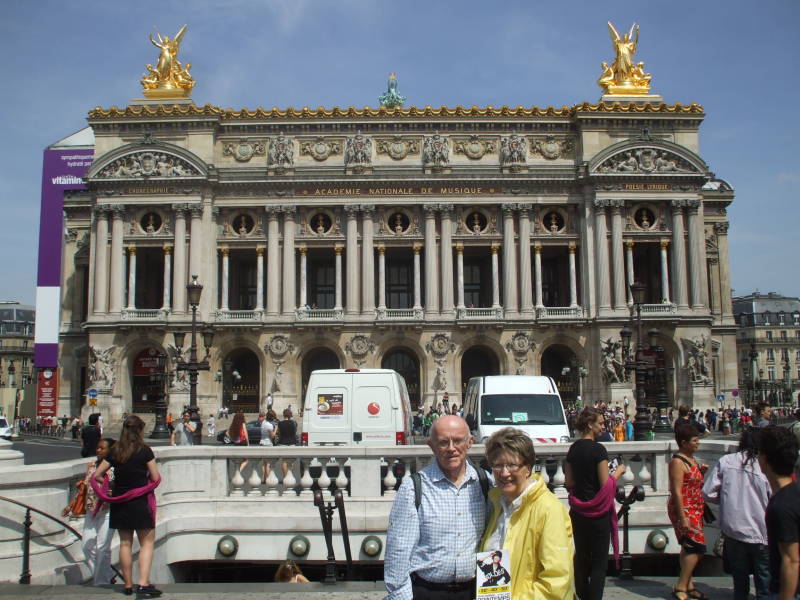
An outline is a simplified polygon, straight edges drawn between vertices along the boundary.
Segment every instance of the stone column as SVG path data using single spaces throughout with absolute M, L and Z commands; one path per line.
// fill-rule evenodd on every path
M 612 249 L 613 277 L 614 290 L 613 299 L 613 305 L 615 309 L 626 308 L 625 279 L 625 270 L 623 257 L 622 224 L 622 220 L 621 211 L 624 204 L 624 200 L 611 200 L 611 207 L 612 237 L 611 241 Z
M 418 244 L 413 245 L 414 260 L 413 265 L 414 273 L 413 271 L 414 279 L 414 303 L 413 307 L 415 311 L 421 310 L 421 271 L 420 256 L 421 246 Z
M 720 281 L 720 267 L 718 257 L 709 257 L 708 261 L 710 272 L 711 281 L 710 288 L 711 293 L 710 302 L 710 308 L 712 313 L 716 316 L 721 316 L 721 306 Z
M 625 240 L 626 254 L 627 283 L 626 287 L 627 293 L 627 302 L 628 306 L 633 306 L 633 298 L 630 286 L 635 281 L 634 277 L 633 250 L 634 244 L 633 240 Z
M 195 275 L 201 277 L 203 273 L 202 264 L 202 243 L 203 239 L 202 228 L 202 217 L 203 209 L 202 204 L 192 204 L 190 208 L 191 221 L 190 226 L 190 276 Z
M 728 241 L 728 229 L 729 225 L 726 221 L 714 224 L 715 231 L 717 235 L 719 261 L 720 267 L 720 276 L 719 281 L 721 300 L 721 311 L 723 319 L 733 319 L 730 274 L 729 252 Z
M 463 254 L 464 248 L 463 244 L 459 243 L 454 247 L 456 248 L 457 264 L 457 309 L 465 309 L 464 296 L 464 275 Z
M 377 247 L 379 257 L 378 268 L 378 312 L 381 314 L 385 313 L 386 308 L 385 279 L 385 248 L 382 244 Z
M 96 239 L 95 283 L 94 286 L 95 296 L 94 307 L 96 313 L 106 313 L 108 310 L 108 211 L 104 208 L 98 208 L 96 211 L 97 216 L 96 233 Z
M 435 316 L 438 312 L 439 308 L 438 279 L 436 236 L 436 215 L 437 205 L 431 204 L 425 204 L 423 208 L 425 215 L 424 245 L 425 251 L 425 278 L 426 282 L 425 305 L 425 311 L 427 315 Z
M 359 313 L 360 295 L 359 277 L 360 273 L 358 255 L 358 208 L 355 206 L 345 206 L 344 210 L 346 214 L 346 266 L 347 288 L 346 314 L 353 315 Z
M 268 220 L 267 237 L 267 315 L 272 316 L 277 316 L 280 312 L 280 279 L 279 236 L 278 207 L 267 207 L 266 211 Z
M 660 240 L 660 247 L 661 269 L 662 300 L 663 301 L 670 302 L 669 291 L 669 280 L 668 257 L 667 251 L 669 244 L 669 240 Z
M 283 275 L 281 279 L 282 287 L 282 310 L 284 315 L 293 316 L 295 311 L 297 298 L 296 294 L 295 239 L 295 220 L 296 206 L 283 206 L 281 210 L 284 216 L 283 223 Z
M 341 245 L 334 248 L 335 256 L 335 304 L 334 309 L 338 312 L 342 312 L 342 261 L 341 257 L 342 249 Z
M 542 271 L 541 258 L 541 252 L 542 246 L 537 242 L 534 246 L 535 283 L 536 296 L 535 300 L 537 309 L 544 308 L 543 301 Z
M 221 295 L 220 308 L 223 312 L 229 310 L 229 248 L 223 247 L 218 250 L 220 250 L 222 266 L 221 281 Z
M 113 210 L 111 240 L 110 273 L 109 298 L 109 312 L 114 313 L 119 313 L 122 308 L 124 283 L 123 279 L 124 273 L 123 239 L 124 233 L 124 220 L 125 210 L 123 206 L 115 206 Z
M 500 302 L 499 267 L 499 253 L 500 247 L 496 244 L 491 245 L 492 275 L 492 287 L 493 285 L 492 293 L 492 308 L 496 309 L 501 307 Z
M 163 298 L 162 309 L 166 312 L 171 311 L 171 296 L 170 291 L 172 271 L 171 267 L 172 251 L 172 247 L 168 245 L 164 245 L 163 248 L 164 260 L 163 283 Z
M 264 302 L 264 247 L 260 246 L 256 246 L 257 268 L 256 266 L 257 274 L 257 290 L 256 294 L 257 296 L 254 311 L 263 312 Z M 224 282 L 226 279 L 223 274 Z
M 685 242 L 683 212 L 684 200 L 672 200 L 671 204 L 672 214 L 672 228 L 673 288 L 673 298 L 679 308 L 688 309 L 687 284 L 687 269 L 685 249 Z
M 304 309 L 308 305 L 307 296 L 307 248 L 304 246 L 297 249 L 300 255 L 300 307 Z
M 569 254 L 569 274 L 570 296 L 570 307 L 574 308 L 578 306 L 577 299 L 577 283 L 576 260 L 576 243 L 570 243 L 568 248 Z
M 186 287 L 187 283 L 186 270 L 186 205 L 179 205 L 174 207 L 175 217 L 174 252 L 173 285 L 173 294 L 174 298 L 173 307 L 173 312 L 181 314 L 186 312 Z
M 699 213 L 700 201 L 696 199 L 686 201 L 688 216 L 688 239 L 690 255 L 689 259 L 689 268 L 691 283 L 691 304 L 693 309 L 700 309 L 704 307 L 703 273 L 702 272 L 705 268 L 704 259 L 704 248 L 700 245 L 705 243 L 702 233 L 702 224 L 699 218 Z
M 136 254 L 137 250 L 135 246 L 130 246 L 127 248 L 128 252 L 128 288 L 127 309 L 131 310 L 135 309 L 136 287 Z
M 514 204 L 502 204 L 503 218 L 503 302 L 506 315 L 514 314 L 518 311 L 516 282 L 517 280 L 517 272 L 515 256 L 514 231 Z
M 529 317 L 533 313 L 532 292 L 531 257 L 530 232 L 530 205 L 526 204 L 519 204 L 519 251 L 520 257 L 519 261 L 520 275 L 520 292 L 521 312 Z
M 608 201 L 599 199 L 594 200 L 595 210 L 595 217 L 596 251 L 597 265 L 596 270 L 597 272 L 598 310 L 610 309 L 609 255 L 608 250 L 606 218 L 606 206 Z
M 441 272 L 442 278 L 441 299 L 442 303 L 441 307 L 441 311 L 444 316 L 452 316 L 454 312 L 453 283 L 454 285 L 453 270 L 453 259 L 452 228 L 453 208 L 453 204 L 445 204 L 440 206 L 441 210 Z
M 374 211 L 374 207 L 369 205 L 361 205 L 362 217 L 362 312 L 369 317 L 373 317 L 375 309 L 374 261 L 373 223 Z

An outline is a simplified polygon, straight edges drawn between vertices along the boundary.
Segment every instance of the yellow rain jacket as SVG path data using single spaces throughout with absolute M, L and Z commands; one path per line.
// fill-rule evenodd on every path
M 574 550 L 571 521 L 566 508 L 541 481 L 538 474 L 533 474 L 530 480 L 538 480 L 536 486 L 524 497 L 521 505 L 510 517 L 503 547 L 509 551 L 512 580 L 512 600 L 572 600 L 574 587 L 573 558 Z M 481 551 L 491 550 L 486 545 L 495 528 L 498 518 L 502 518 L 501 493 L 496 487 L 489 491 L 489 500 L 492 505 L 492 512 L 480 546 Z

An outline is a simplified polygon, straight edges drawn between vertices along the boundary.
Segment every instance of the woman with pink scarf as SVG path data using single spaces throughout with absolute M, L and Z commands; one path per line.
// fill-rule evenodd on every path
M 132 414 L 124 422 L 120 439 L 113 447 L 107 459 L 102 462 L 95 472 L 92 484 L 98 496 L 97 511 L 104 502 L 110 502 L 110 527 L 119 531 L 120 539 L 120 560 L 125 586 L 125 595 L 132 595 L 134 591 L 132 580 L 132 555 L 133 535 L 135 531 L 140 544 L 139 559 L 139 583 L 136 587 L 137 598 L 155 598 L 163 593 L 150 583 L 149 578 L 153 556 L 155 536 L 155 488 L 160 482 L 160 477 L 152 449 L 143 442 L 144 421 Z M 108 485 L 104 478 L 105 473 L 113 466 L 115 475 L 113 495 L 109 494 Z
M 608 454 L 605 447 L 596 440 L 604 431 L 604 414 L 599 410 L 587 406 L 577 417 L 576 426 L 582 437 L 571 445 L 567 455 L 565 466 L 565 484 L 569 492 L 570 516 L 572 523 L 575 548 L 574 565 L 576 594 L 582 600 L 602 600 L 608 557 L 609 537 L 613 544 L 616 559 L 618 555 L 617 521 L 615 504 L 616 480 L 625 470 L 625 465 L 619 464 L 612 476 L 609 472 Z

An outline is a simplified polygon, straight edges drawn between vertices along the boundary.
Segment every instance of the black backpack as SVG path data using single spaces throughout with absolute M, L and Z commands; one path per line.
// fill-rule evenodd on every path
M 488 492 L 491 486 L 486 471 L 481 467 L 477 465 L 468 456 L 467 461 L 476 471 L 484 498 L 485 502 L 488 497 Z M 418 512 L 421 501 L 421 476 L 419 472 L 411 473 L 411 478 L 414 488 L 415 507 Z

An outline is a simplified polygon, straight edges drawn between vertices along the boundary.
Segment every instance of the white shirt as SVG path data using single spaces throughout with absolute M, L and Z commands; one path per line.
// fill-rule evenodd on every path
M 494 549 L 502 549 L 510 520 L 513 515 L 520 507 L 526 495 L 532 491 L 541 482 L 538 479 L 530 482 L 524 491 L 515 499 L 509 503 L 504 496 L 501 496 L 501 502 L 502 514 L 498 516 L 495 528 L 488 540 L 487 548 Z
M 261 436 L 260 445 L 267 446 L 273 446 L 272 438 L 272 434 L 274 431 L 274 426 L 267 419 L 263 419 L 261 423 L 260 430 L 261 428 Z

